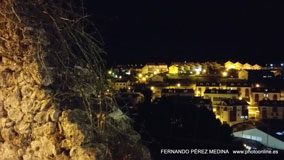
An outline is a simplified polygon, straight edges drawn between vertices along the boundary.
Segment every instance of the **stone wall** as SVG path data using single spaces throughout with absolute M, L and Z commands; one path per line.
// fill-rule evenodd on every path
M 65 23 L 59 23 L 61 14 L 66 17 L 66 13 L 59 9 L 64 5 L 47 2 L 32 0 L 25 1 L 19 0 L 0 0 L 0 106 L 0 160 L 31 159 L 72 159 L 76 160 L 101 159 L 150 159 L 149 150 L 139 143 L 140 137 L 132 128 L 129 118 L 118 109 L 110 96 L 104 95 L 105 89 L 101 66 L 94 61 L 87 60 L 86 55 L 71 55 L 78 49 L 70 48 L 66 44 L 72 43 L 72 38 L 65 39 L 66 34 L 71 32 L 62 32 Z M 99 54 L 94 54 L 94 59 L 100 59 Z M 59 7 L 57 11 L 54 6 Z

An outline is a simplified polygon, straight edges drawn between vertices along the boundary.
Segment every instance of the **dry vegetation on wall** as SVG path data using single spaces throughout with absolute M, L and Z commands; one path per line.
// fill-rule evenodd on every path
M 107 89 L 106 80 L 104 76 L 105 70 L 101 56 L 104 52 L 101 48 L 100 36 L 93 25 L 87 19 L 83 9 L 81 1 L 64 0 L 60 1 L 28 0 L 0 0 L 0 54 L 1 58 L 0 71 L 0 149 L 1 159 L 150 159 L 149 153 L 145 147 L 139 143 L 140 136 L 132 128 L 129 120 L 117 107 L 112 97 L 106 94 Z M 86 28 L 94 32 L 86 32 Z

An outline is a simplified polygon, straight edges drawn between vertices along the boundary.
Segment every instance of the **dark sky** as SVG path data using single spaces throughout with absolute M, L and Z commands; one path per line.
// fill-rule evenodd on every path
M 170 1 L 162 0 L 90 0 L 85 2 L 87 3 L 87 8 L 104 39 L 105 43 L 105 49 L 108 53 L 107 59 L 109 63 L 113 64 L 124 63 L 139 63 L 155 61 L 163 61 L 167 62 L 176 61 L 216 61 L 237 60 L 245 62 L 260 63 L 274 61 L 279 61 L 284 59 L 284 26 L 283 22 L 284 18 L 284 5 L 275 1 L 247 0 L 198 0 L 190 1 L 174 0 Z

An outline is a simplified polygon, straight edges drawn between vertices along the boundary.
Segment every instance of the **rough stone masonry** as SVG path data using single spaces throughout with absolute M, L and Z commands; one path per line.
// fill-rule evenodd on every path
M 106 87 L 102 72 L 103 68 L 100 64 L 101 59 L 98 54 L 92 54 L 100 49 L 95 45 L 96 41 L 83 31 L 83 27 L 79 15 L 72 12 L 71 3 L 36 0 L 0 0 L 0 160 L 10 160 L 20 159 L 28 160 L 61 159 L 87 160 L 120 159 L 150 159 L 149 151 L 139 141 L 141 136 L 132 129 L 129 118 L 118 109 L 110 96 L 104 95 Z

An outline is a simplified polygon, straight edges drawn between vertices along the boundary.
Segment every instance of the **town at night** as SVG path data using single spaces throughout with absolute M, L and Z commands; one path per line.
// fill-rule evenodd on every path
M 284 151 L 284 26 L 282 20 L 284 15 L 283 2 L 243 0 L 234 1 L 224 0 L 131 0 L 60 0 L 56 1 L 42 0 L 0 0 L 0 160 L 158 160 L 225 159 L 252 160 L 256 159 L 271 160 L 283 159 Z
M 284 112 L 283 63 L 275 64 L 271 63 L 263 65 L 244 63 L 228 61 L 222 64 L 215 62 L 206 62 L 202 63 L 182 61 L 184 62 L 173 62 L 169 65 L 165 63 L 155 63 L 118 65 L 108 70 L 109 84 L 113 90 L 112 91 L 121 110 L 134 119 L 136 124 L 146 139 L 153 135 L 152 143 L 162 144 L 162 148 L 169 145 L 173 147 L 185 147 L 196 148 L 196 146 L 200 146 L 212 148 L 217 147 L 235 149 L 239 147 L 249 150 L 256 150 L 272 148 L 282 150 L 284 146 L 283 138 L 284 132 L 283 128 Z

